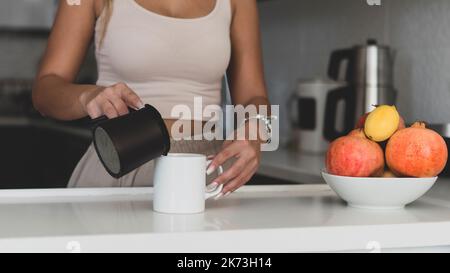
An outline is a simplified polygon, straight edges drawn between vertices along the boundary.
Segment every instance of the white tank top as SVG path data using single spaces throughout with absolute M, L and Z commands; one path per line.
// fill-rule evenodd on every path
M 185 19 L 164 16 L 150 11 L 141 6 L 133 0 L 114 1 L 113 13 L 103 43 L 99 46 L 101 31 L 101 19 L 96 26 L 96 54 L 99 76 L 97 84 L 101 86 L 109 86 L 122 81 L 127 84 L 140 96 L 144 103 L 150 104 L 159 110 L 164 119 L 175 119 L 179 117 L 170 115 L 174 105 L 186 105 L 194 114 L 194 98 L 202 97 L 202 109 L 208 105 L 221 105 L 221 87 L 222 79 L 229 64 L 231 52 L 230 31 L 232 16 L 230 0 L 217 0 L 213 11 L 204 17 Z M 193 116 L 193 120 L 208 120 L 203 117 Z

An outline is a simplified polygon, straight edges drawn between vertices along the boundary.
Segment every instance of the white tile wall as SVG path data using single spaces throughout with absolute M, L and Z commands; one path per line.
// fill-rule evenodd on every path
M 333 49 L 350 46 L 357 43 L 363 43 L 367 38 L 372 37 L 390 45 L 398 50 L 396 65 L 396 85 L 400 93 L 398 104 L 400 109 L 408 121 L 419 119 L 435 122 L 450 122 L 450 19 L 450 0 L 382 0 L 382 7 L 369 7 L 364 0 L 272 0 L 260 2 L 260 11 L 266 75 L 272 101 L 283 106 L 287 104 L 290 94 L 294 89 L 298 79 L 319 76 L 325 76 L 329 54 Z M 9 77 L 19 77 L 26 78 L 34 76 L 39 59 L 45 47 L 46 39 L 20 37 L 0 36 L 0 78 Z M 281 107 L 282 122 L 281 127 L 283 135 L 288 136 L 289 130 L 286 107 Z M 88 74 L 95 74 L 95 64 L 90 57 Z
M 0 78 L 34 78 L 42 55 L 46 46 L 46 38 L 42 38 L 12 35 L 10 34 L 0 35 Z
M 36 74 L 47 44 L 47 37 L 43 34 L 35 34 L 31 35 L 23 34 L 0 33 L 0 79 L 9 78 L 15 78 L 30 79 L 34 78 Z M 91 46 L 84 64 L 80 72 L 79 79 L 84 79 L 89 78 L 96 79 L 96 64 L 93 49 Z
M 450 122 L 450 55 L 450 0 L 383 0 L 380 7 L 367 6 L 366 0 L 274 0 L 260 3 L 260 11 L 266 76 L 272 102 L 277 104 L 286 105 L 290 94 L 294 89 L 298 79 L 326 75 L 327 65 L 330 53 L 333 49 L 346 47 L 359 43 L 364 43 L 367 38 L 376 38 L 382 43 L 386 43 L 398 50 L 396 65 L 396 86 L 400 93 L 398 103 L 399 108 L 408 121 L 419 119 L 431 122 Z M 282 131 L 284 135 L 289 134 L 287 113 L 282 111 Z
M 436 123 L 450 122 L 450 15 L 450 0 L 445 0 L 391 0 L 389 4 L 390 16 L 390 27 L 389 38 L 390 42 L 398 51 L 396 71 L 396 85 L 400 92 L 399 103 L 400 110 L 406 113 L 407 119 L 413 121 L 418 119 Z
M 18 27 L 39 28 L 49 28 L 52 24 L 52 23 L 56 9 L 56 5 L 57 1 L 53 0 L 2 0 L 0 6 L 0 27 L 13 27 L 20 28 Z

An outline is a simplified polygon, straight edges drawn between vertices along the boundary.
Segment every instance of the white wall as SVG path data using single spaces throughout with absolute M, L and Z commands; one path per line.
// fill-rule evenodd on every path
M 396 65 L 396 86 L 399 91 L 398 107 L 408 121 L 413 121 L 417 119 L 426 120 L 433 123 L 450 122 L 450 52 L 450 0 L 382 0 L 382 7 L 372 7 L 367 5 L 365 0 L 275 0 L 260 3 L 260 10 L 266 77 L 272 102 L 283 106 L 287 104 L 289 97 L 299 78 L 308 78 L 326 75 L 328 60 L 331 50 L 364 43 L 367 38 L 374 38 L 398 50 Z M 282 133 L 288 134 L 287 114 L 283 112 Z
M 396 85 L 400 92 L 399 104 L 400 110 L 405 111 L 407 119 L 413 121 L 418 119 L 436 123 L 450 123 L 450 0 L 390 0 L 389 5 L 389 27 L 389 41 L 398 51 L 396 71 Z
M 18 28 L 22 27 L 35 28 L 47 28 L 51 27 L 56 9 L 56 5 L 57 1 L 53 0 L 1 0 L 0 17 L 0 27 L 14 27 Z
M 46 37 L 22 36 L 11 34 L 0 35 L 0 78 L 17 78 L 30 79 L 34 78 L 41 58 L 47 44 Z
M 46 34 L 38 34 L 26 33 L 18 34 L 0 31 L 0 80 L 8 78 L 28 79 L 32 79 L 35 77 L 47 44 L 47 38 Z M 96 66 L 93 48 L 92 46 L 87 55 L 87 57 L 79 75 L 79 79 L 83 79 L 90 78 L 94 80 L 96 79 Z
M 370 37 L 376 38 L 398 50 L 396 65 L 396 86 L 400 93 L 398 106 L 408 121 L 419 119 L 435 123 L 450 122 L 450 43 L 450 0 L 382 0 L 382 7 L 369 7 L 364 0 L 268 0 L 260 3 L 260 12 L 266 74 L 272 102 L 285 106 L 299 78 L 308 78 L 316 76 L 325 76 L 329 55 L 332 50 L 363 42 Z M 27 37 L 7 34 L 0 36 L 0 78 L 11 77 L 30 78 L 34 76 L 39 60 L 46 44 L 46 38 Z M 289 134 L 286 107 L 281 107 L 282 121 L 281 128 L 284 135 Z M 88 74 L 95 75 L 95 64 L 91 55 L 86 66 Z

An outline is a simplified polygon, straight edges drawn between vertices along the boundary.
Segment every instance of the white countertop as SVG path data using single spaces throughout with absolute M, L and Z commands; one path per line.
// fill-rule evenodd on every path
M 152 212 L 152 188 L 84 189 L 0 191 L 0 251 L 67 252 L 71 250 L 86 252 L 283 252 L 364 250 L 369 246 L 381 247 L 381 249 L 431 247 L 443 247 L 446 251 L 450 245 L 450 199 L 443 194 L 441 188 L 449 192 L 448 181 L 438 182 L 433 192 L 404 210 L 394 211 L 373 211 L 348 208 L 326 185 L 262 186 L 247 186 L 225 199 L 218 201 L 208 201 L 205 214 L 189 215 L 165 215 Z

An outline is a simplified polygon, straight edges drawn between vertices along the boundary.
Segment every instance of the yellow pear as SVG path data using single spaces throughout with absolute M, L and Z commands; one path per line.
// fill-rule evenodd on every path
M 365 123 L 364 131 L 367 137 L 372 140 L 378 142 L 382 142 L 389 139 L 394 133 L 398 130 L 400 121 L 400 116 L 395 106 L 381 105 L 371 112 L 368 116 Z

